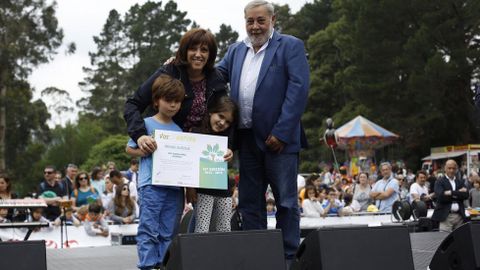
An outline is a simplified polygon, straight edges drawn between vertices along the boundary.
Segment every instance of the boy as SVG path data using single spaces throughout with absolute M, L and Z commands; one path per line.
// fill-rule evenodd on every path
M 102 215 L 102 206 L 96 202 L 94 202 L 89 204 L 88 209 L 88 213 L 84 222 L 84 227 L 87 234 L 91 236 L 101 236 L 108 237 L 109 233 L 109 228 L 107 223 L 104 219 Z
M 137 250 L 139 259 L 138 268 L 143 269 L 151 269 L 160 266 L 168 247 L 174 236 L 183 210 L 183 189 L 176 187 L 171 187 L 152 185 L 152 155 L 142 151 L 134 141 L 130 139 L 127 145 L 126 152 L 135 157 L 141 157 L 138 179 L 140 214 L 139 224 L 137 234 Z M 162 73 L 154 82 L 152 88 L 152 96 L 153 106 L 157 112 L 154 116 L 146 118 L 144 120 L 148 135 L 153 135 L 155 130 L 182 131 L 180 127 L 173 122 L 172 118 L 179 110 L 185 94 L 183 84 L 178 80 Z

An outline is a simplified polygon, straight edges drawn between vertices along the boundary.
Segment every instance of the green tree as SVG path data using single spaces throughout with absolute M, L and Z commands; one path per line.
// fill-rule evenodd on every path
M 334 116 L 335 123 L 342 124 L 360 114 L 399 134 L 401 147 L 392 158 L 405 157 L 411 166 L 418 165 L 419 157 L 427 154 L 430 147 L 442 145 L 474 142 L 479 137 L 474 127 L 471 81 L 477 78 L 479 49 L 478 42 L 479 18 L 473 14 L 479 11 L 479 2 L 466 0 L 443 3 L 418 1 L 370 0 L 361 1 L 345 0 L 337 0 L 331 18 L 337 18 L 326 29 L 311 36 L 308 43 L 312 73 L 312 84 L 309 103 L 304 119 L 308 135 L 314 123 L 319 123 L 319 117 Z M 315 103 L 318 108 L 311 106 Z
M 62 117 L 67 113 L 73 113 L 74 109 L 73 106 L 73 102 L 68 91 L 56 88 L 57 87 L 48 87 L 41 91 L 41 96 L 46 99 L 49 103 L 47 107 L 50 112 L 54 112 L 55 114 L 52 121 L 55 125 L 61 125 Z
M 120 133 L 125 133 L 125 124 L 122 116 L 125 102 L 128 96 L 162 64 L 164 60 L 169 58 L 172 54 L 172 50 L 191 21 L 185 18 L 186 13 L 178 10 L 175 2 L 169 1 L 163 7 L 162 2 L 152 2 L 148 1 L 142 5 L 134 4 L 123 17 L 115 10 L 111 11 L 100 35 L 93 37 L 97 47 L 96 52 L 90 52 L 92 68 L 84 68 L 88 76 L 81 84 L 82 88 L 91 95 L 78 103 L 79 106 L 85 108 L 86 112 L 103 120 L 104 129 L 111 134 Z
M 115 162 L 117 168 L 121 169 L 124 168 L 128 168 L 130 163 L 131 157 L 126 154 L 125 148 L 129 138 L 125 135 L 111 135 L 103 140 L 92 148 L 88 157 L 84 163 L 82 163 L 81 168 L 88 171 L 96 166 L 100 166 L 104 165 L 107 161 L 111 161 Z
M 63 37 L 63 32 L 58 26 L 58 22 L 55 16 L 55 3 L 49 4 L 44 0 L 6 0 L 0 2 L 0 95 L 0 170 L 5 170 L 5 145 L 10 143 L 6 140 L 6 135 L 9 132 L 7 124 L 7 114 L 15 114 L 6 110 L 6 98 L 9 92 L 14 90 L 8 88 L 15 81 L 25 79 L 30 73 L 32 68 L 42 63 L 48 62 L 50 57 L 61 44 Z
M 9 82 L 7 96 L 5 97 L 6 105 L 6 111 L 11 113 L 7 119 L 7 130 L 6 139 L 7 143 L 5 147 L 7 155 L 6 164 L 9 173 L 14 180 L 15 185 L 14 190 L 22 193 L 28 189 L 30 183 L 38 183 L 38 181 L 32 181 L 31 175 L 34 170 L 34 164 L 41 158 L 51 137 L 50 130 L 46 123 L 50 116 L 46 107 L 42 100 L 37 100 L 32 103 L 32 91 L 27 83 L 22 81 Z
M 228 46 L 236 42 L 239 36 L 239 34 L 235 31 L 228 25 L 222 24 L 221 23 L 220 28 L 218 33 L 215 33 L 215 38 L 217 42 L 218 46 L 218 47 L 217 59 L 222 59 L 226 52 L 227 52 Z

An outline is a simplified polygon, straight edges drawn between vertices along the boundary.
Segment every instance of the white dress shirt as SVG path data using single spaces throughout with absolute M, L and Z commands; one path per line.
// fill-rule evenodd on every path
M 452 202 L 451 206 L 451 210 L 449 211 L 453 212 L 457 212 L 459 211 L 459 207 L 458 203 L 454 202 Z M 447 175 L 446 177 L 449 181 L 452 187 L 452 192 L 456 190 L 455 176 L 453 179 L 450 179 Z
M 248 37 L 243 41 L 248 48 L 248 50 L 243 63 L 239 86 L 239 122 L 239 128 L 252 128 L 252 118 L 253 102 L 260 70 L 265 54 L 266 49 L 273 34 L 273 30 L 269 40 L 255 53 L 254 49 L 250 40 Z

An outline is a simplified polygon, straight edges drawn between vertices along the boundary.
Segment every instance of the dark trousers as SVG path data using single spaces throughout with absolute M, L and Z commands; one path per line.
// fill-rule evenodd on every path
M 252 130 L 248 129 L 239 131 L 239 147 L 240 169 L 239 194 L 239 204 L 238 208 L 243 218 L 243 230 L 267 229 L 266 199 L 265 194 L 269 183 L 274 194 L 277 211 L 276 214 L 276 228 L 282 230 L 285 255 L 286 259 L 293 259 L 299 245 L 300 239 L 300 230 L 299 226 L 300 220 L 298 205 L 297 178 L 298 166 L 298 153 L 286 154 L 279 154 L 267 151 L 266 153 L 257 147 Z

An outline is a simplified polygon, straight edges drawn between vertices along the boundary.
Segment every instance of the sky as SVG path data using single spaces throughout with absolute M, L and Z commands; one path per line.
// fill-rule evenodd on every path
M 30 84 L 34 87 L 34 99 L 41 98 L 40 92 L 47 87 L 55 87 L 68 91 L 74 102 L 87 95 L 77 86 L 85 76 L 81 67 L 90 67 L 88 52 L 94 52 L 96 48 L 93 40 L 93 36 L 99 35 L 111 9 L 115 9 L 122 15 L 126 13 L 131 6 L 137 3 L 142 4 L 146 0 L 57 0 L 56 16 L 64 33 L 63 45 L 57 50 L 58 52 L 49 63 L 41 65 L 34 69 L 29 79 Z M 246 38 L 243 16 L 243 8 L 251 0 L 177 0 L 178 9 L 187 12 L 186 18 L 194 21 L 202 27 L 210 29 L 213 33 L 218 32 L 219 26 L 223 23 L 230 26 L 239 33 L 239 40 Z M 296 13 L 304 4 L 313 0 L 273 0 L 277 5 L 289 4 L 292 13 Z M 53 119 L 50 123 L 51 125 L 75 120 L 76 113 L 71 114 L 64 114 L 58 119 Z M 76 43 L 76 53 L 67 55 L 65 45 L 72 42 Z M 45 104 L 49 105 L 54 101 L 44 99 Z

